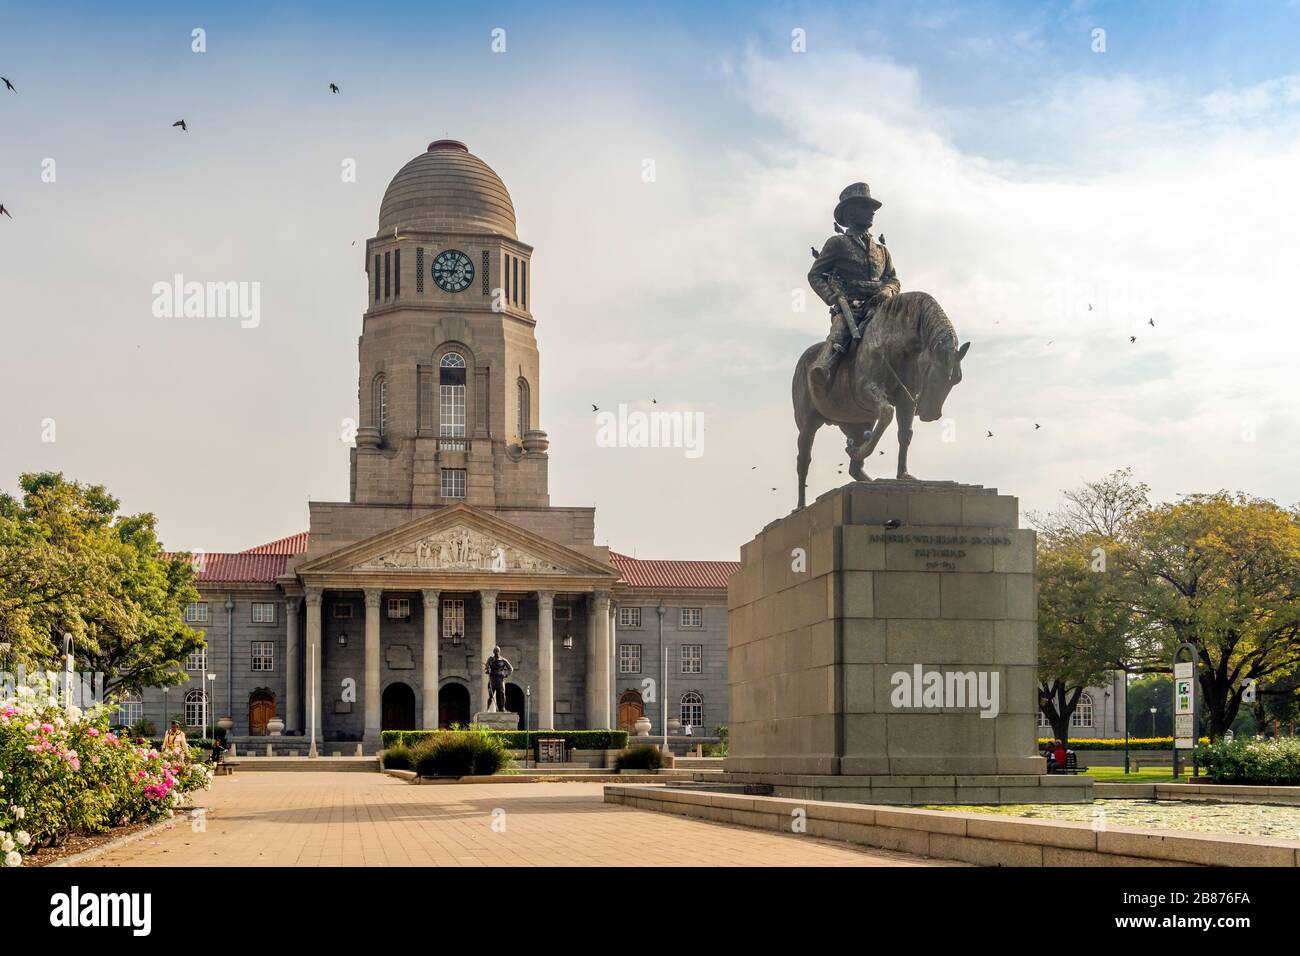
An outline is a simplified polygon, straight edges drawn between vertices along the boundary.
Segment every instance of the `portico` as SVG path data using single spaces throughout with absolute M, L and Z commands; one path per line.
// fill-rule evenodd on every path
M 487 691 L 483 662 L 498 643 L 515 668 L 512 678 L 531 703 L 519 722 L 538 729 L 610 726 L 608 663 L 612 655 L 609 605 L 617 572 L 605 563 L 465 505 L 455 505 L 296 567 L 295 574 L 304 586 L 307 609 L 303 641 L 310 667 L 303 699 L 308 714 L 316 713 L 318 739 L 360 740 L 367 750 L 378 747 L 382 729 L 431 729 L 452 722 L 439 699 L 468 692 L 469 715 L 455 709 L 456 722 L 468 722 L 470 715 L 486 707 Z M 394 684 L 408 684 L 417 700 L 418 727 L 386 728 L 383 701 Z M 557 683 L 557 655 L 571 655 L 582 667 L 565 666 L 563 682 Z

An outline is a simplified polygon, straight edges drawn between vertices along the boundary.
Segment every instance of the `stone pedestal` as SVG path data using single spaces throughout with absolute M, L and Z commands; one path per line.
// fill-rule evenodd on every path
M 485 726 L 493 730 L 503 730 L 512 731 L 518 729 L 519 719 L 518 715 L 510 711 L 500 712 L 479 712 L 474 715 L 472 723 L 477 726 Z
M 1018 528 L 1018 499 L 976 485 L 881 480 L 847 485 L 822 496 L 813 505 L 771 524 L 741 549 L 742 566 L 729 583 L 730 755 L 723 765 L 729 782 L 754 785 L 780 796 L 890 803 L 1072 801 L 1092 798 L 1090 778 L 1046 777 L 1044 761 L 1037 753 L 1035 534 Z

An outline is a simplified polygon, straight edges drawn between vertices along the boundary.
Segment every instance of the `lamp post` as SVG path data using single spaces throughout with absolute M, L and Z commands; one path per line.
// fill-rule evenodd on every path
M 1152 705 L 1149 709 L 1151 717 L 1151 736 L 1153 739 L 1156 735 L 1155 726 L 1155 719 L 1158 707 Z
M 71 633 L 64 633 L 64 706 L 65 712 L 70 718 L 73 706 L 74 671 L 74 640 Z
M 525 692 L 525 710 L 524 714 L 525 746 L 525 769 L 528 769 L 531 750 L 529 743 L 529 717 L 531 701 L 531 685 L 526 683 Z
M 210 725 L 210 715 L 209 711 L 215 690 L 215 683 L 218 676 L 214 673 L 209 673 L 206 675 L 209 687 L 209 691 L 205 696 L 205 717 L 204 738 L 208 740 L 208 735 L 211 731 L 212 737 L 211 739 L 215 739 L 215 728 Z
M 307 640 L 308 656 L 309 691 L 310 733 L 309 758 L 318 758 L 316 735 L 317 703 L 316 698 L 315 641 Z

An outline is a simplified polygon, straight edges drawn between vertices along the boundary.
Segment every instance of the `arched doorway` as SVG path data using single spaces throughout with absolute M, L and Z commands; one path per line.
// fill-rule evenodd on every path
M 444 685 L 439 691 L 439 728 L 446 728 L 454 724 L 468 726 L 471 721 L 469 689 L 464 685 L 455 682 Z
M 525 717 L 526 698 L 523 690 L 515 683 L 506 683 L 506 710 L 519 716 L 518 728 L 523 730 L 526 726 Z
M 248 715 L 249 735 L 254 736 L 267 736 L 267 722 L 275 716 L 275 694 L 265 687 L 256 689 L 249 694 Z
M 635 690 L 627 690 L 620 695 L 618 705 L 618 728 L 634 734 L 636 720 L 644 715 L 644 706 L 640 692 Z
M 383 690 L 381 730 L 415 730 L 415 698 L 413 689 L 405 683 L 395 682 Z

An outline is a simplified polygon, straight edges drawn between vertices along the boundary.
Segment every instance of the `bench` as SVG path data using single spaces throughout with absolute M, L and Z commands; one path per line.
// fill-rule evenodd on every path
M 1048 772 L 1052 774 L 1072 774 L 1087 773 L 1086 769 L 1079 768 L 1077 756 L 1076 752 L 1067 749 L 1065 767 L 1050 766 Z

